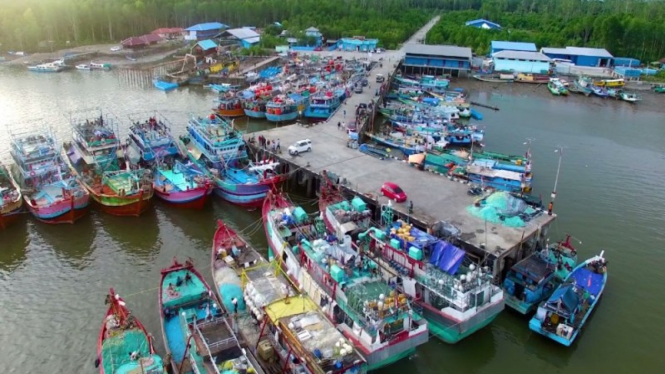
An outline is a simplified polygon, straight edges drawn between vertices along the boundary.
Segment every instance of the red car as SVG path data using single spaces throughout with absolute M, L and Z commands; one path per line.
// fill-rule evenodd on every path
M 396 184 L 391 182 L 385 182 L 382 186 L 380 190 L 382 194 L 391 200 L 393 200 L 399 203 L 405 202 L 407 200 L 407 196 L 405 192 Z

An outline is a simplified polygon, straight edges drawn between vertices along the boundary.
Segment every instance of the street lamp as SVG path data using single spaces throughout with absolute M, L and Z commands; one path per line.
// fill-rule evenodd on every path
M 554 152 L 559 154 L 559 158 L 557 170 L 552 194 L 551 195 L 551 200 L 548 209 L 548 214 L 552 216 L 553 204 L 554 200 L 556 197 L 556 191 L 558 183 L 558 179 L 560 174 L 560 170 L 562 161 L 563 151 L 563 147 L 558 147 Z

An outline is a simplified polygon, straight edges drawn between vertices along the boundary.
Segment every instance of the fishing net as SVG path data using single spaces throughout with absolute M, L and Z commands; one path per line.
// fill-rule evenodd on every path
M 113 336 L 105 340 L 102 346 L 102 361 L 105 373 L 114 373 L 118 371 L 119 367 L 132 361 L 131 356 L 133 352 L 138 352 L 140 357 L 146 357 L 150 355 L 148 341 L 144 333 L 139 330 L 129 330 L 119 332 L 118 335 Z
M 501 224 L 510 227 L 524 227 L 528 221 L 536 212 L 536 210 L 527 205 L 523 200 L 513 196 L 510 193 L 503 192 L 496 192 L 484 199 L 479 206 L 471 206 L 467 209 L 471 214 L 488 222 Z
M 387 298 L 392 290 L 387 284 L 380 282 L 366 282 L 350 287 L 346 292 L 348 304 L 352 309 L 362 313 L 365 301 L 378 301 L 381 294 L 383 294 Z

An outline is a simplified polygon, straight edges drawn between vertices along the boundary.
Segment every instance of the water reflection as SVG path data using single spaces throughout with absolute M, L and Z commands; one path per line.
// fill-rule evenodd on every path
M 26 249 L 30 241 L 27 229 L 27 215 L 23 214 L 10 226 L 3 230 L 0 230 L 0 275 L 10 274 L 26 260 Z
M 523 343 L 525 352 L 560 369 L 566 368 L 572 356 L 576 350 L 575 345 L 570 347 L 566 347 L 530 330 L 527 330 L 530 332 L 529 336 Z
M 186 237 L 193 241 L 201 240 L 203 238 L 211 237 L 211 231 L 214 225 L 216 214 L 211 200 L 201 210 L 191 209 L 184 209 L 156 200 L 155 205 L 159 219 L 160 224 L 162 231 L 170 231 L 166 223 L 169 222 L 175 227 L 173 228 L 182 230 Z M 169 236 L 168 232 L 165 234 Z
M 158 251 L 157 241 L 159 233 L 158 218 L 154 208 L 151 208 L 139 217 L 118 217 L 107 214 L 99 214 L 99 224 L 106 233 L 125 251 L 130 254 L 146 259 Z
M 93 246 L 93 242 L 96 232 L 94 224 L 94 217 L 90 214 L 88 214 L 74 224 L 52 225 L 36 222 L 31 223 L 30 230 L 39 236 L 47 245 L 51 246 L 58 257 L 63 258 L 73 266 L 82 269 L 90 265 Z

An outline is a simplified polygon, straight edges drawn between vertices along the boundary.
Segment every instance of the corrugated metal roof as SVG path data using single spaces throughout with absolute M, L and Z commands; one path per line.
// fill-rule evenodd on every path
M 597 57 L 606 58 L 614 58 L 606 49 L 602 48 L 597 48 L 575 47 L 566 47 L 566 49 L 570 55 L 583 56 Z
M 547 54 L 569 55 L 572 56 L 584 56 L 606 58 L 614 58 L 606 49 L 600 48 L 574 47 L 566 47 L 564 48 L 542 48 L 540 52 Z
M 541 61 L 550 61 L 550 58 L 544 54 L 539 52 L 516 51 L 510 50 L 506 50 L 495 53 L 493 56 L 494 58 L 515 59 L 519 59 Z
M 163 39 L 155 34 L 147 34 L 142 36 L 136 37 L 131 37 L 124 40 L 120 43 L 124 46 L 136 46 L 147 45 L 151 43 L 155 43 Z
M 305 30 L 307 32 L 319 32 L 320 30 L 315 27 L 311 27 Z
M 521 42 L 499 41 L 491 41 L 491 50 L 498 49 L 506 50 L 525 51 L 536 52 L 537 50 L 535 43 L 525 42 Z
M 253 37 L 244 39 L 242 40 L 248 43 L 253 44 L 260 42 L 260 36 L 255 36 L 257 37 Z
M 198 42 L 197 45 L 201 47 L 203 50 L 207 50 L 215 48 L 217 48 L 217 44 L 213 41 L 209 39 L 205 40 L 203 40 Z
M 258 33 L 251 29 L 247 28 L 238 28 L 234 29 L 230 29 L 225 31 L 227 33 L 239 39 L 243 40 L 260 36 Z
M 541 48 L 541 52 L 545 54 L 549 54 L 566 55 L 568 54 L 568 52 L 566 48 L 549 48 L 543 47 L 545 48 Z
M 185 30 L 190 31 L 206 31 L 219 30 L 224 28 L 228 28 L 228 26 L 224 24 L 217 22 L 212 22 L 208 23 L 203 23 L 191 26 Z
M 468 21 L 464 24 L 467 26 L 481 24 L 486 24 L 490 26 L 492 26 L 496 28 L 501 28 L 501 25 L 498 24 L 494 22 L 484 19 L 480 18 L 482 19 L 479 19 Z
M 405 46 L 405 53 L 407 54 L 430 55 L 448 57 L 452 57 L 465 58 L 470 60 L 472 56 L 471 48 L 448 45 L 427 45 L 410 43 Z

